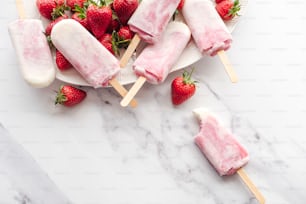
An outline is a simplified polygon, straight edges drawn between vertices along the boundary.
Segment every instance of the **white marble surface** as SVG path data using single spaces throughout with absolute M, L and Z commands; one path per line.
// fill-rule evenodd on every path
M 193 136 L 199 131 L 199 126 L 191 111 L 198 107 L 206 107 L 218 114 L 249 150 L 251 159 L 245 170 L 266 198 L 268 204 L 302 204 L 306 202 L 306 185 L 304 179 L 306 172 L 306 124 L 304 120 L 306 113 L 306 72 L 305 68 L 306 42 L 306 4 L 303 0 L 289 1 L 249 1 L 248 9 L 233 33 L 234 41 L 232 48 L 228 53 L 240 80 L 238 84 L 231 84 L 225 74 L 220 61 L 216 58 L 204 58 L 192 66 L 196 67 L 195 78 L 199 81 L 196 95 L 189 101 L 177 107 L 172 106 L 169 95 L 171 80 L 181 72 L 172 73 L 163 85 L 155 86 L 146 84 L 138 95 L 139 105 L 136 109 L 121 108 L 119 104 L 120 99 L 112 88 L 95 90 L 87 87 L 88 97 L 83 103 L 71 109 L 55 107 L 53 103 L 54 93 L 62 83 L 56 80 L 50 87 L 43 89 L 32 89 L 22 79 L 7 31 L 7 24 L 16 18 L 15 1 L 9 0 L 0 15 L 0 57 L 1 61 L 0 78 L 0 122 L 34 159 L 57 187 L 72 203 L 89 204 L 103 203 L 112 204 L 227 204 L 258 203 L 236 174 L 230 177 L 219 177 L 199 151 L 193 142 Z M 1 174 L 5 182 L 0 182 L 0 203 L 32 203 L 15 197 L 18 187 L 11 178 Z M 34 203 L 41 203 L 31 191 L 25 196 Z M 0 165 L 0 170 L 5 168 Z

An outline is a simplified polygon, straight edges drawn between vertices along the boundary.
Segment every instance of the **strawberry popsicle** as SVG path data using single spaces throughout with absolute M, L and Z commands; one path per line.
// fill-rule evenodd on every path
M 212 56 L 216 55 L 220 51 L 229 49 L 232 41 L 232 37 L 223 21 L 218 14 L 215 9 L 211 1 L 209 0 L 186 0 L 182 11 L 183 15 L 192 33 L 194 39 L 197 46 L 203 54 L 211 55 Z
M 147 81 L 153 84 L 158 84 L 163 82 L 168 75 L 172 68 L 179 58 L 190 39 L 191 35 L 189 28 L 185 24 L 181 22 L 170 22 L 167 27 L 165 31 L 159 41 L 154 44 L 147 46 L 141 53 L 135 61 L 133 65 L 133 68 L 135 72 L 139 77 L 135 83 L 131 88 L 124 98 L 122 99 L 121 104 L 123 106 L 127 106 L 145 82 Z
M 159 40 L 167 26 L 177 7 L 181 0 L 142 0 L 138 7 L 129 20 L 128 24 L 131 30 L 136 33 L 131 41 L 129 46 L 122 57 L 120 61 L 120 67 L 125 67 L 141 40 L 145 41 L 146 43 L 153 44 Z
M 143 0 L 132 16 L 128 22 L 131 30 L 139 35 L 140 38 L 146 42 L 151 44 L 157 42 L 163 33 L 169 21 L 173 15 L 180 1 L 181 0 Z
M 185 20 L 191 31 L 194 40 L 201 53 L 212 56 L 218 54 L 230 79 L 233 83 L 237 83 L 238 79 L 236 74 L 224 51 L 230 48 L 232 40 L 232 37 L 223 21 L 217 12 L 210 0 L 189 0 L 185 2 L 182 11 Z
M 74 20 L 70 19 L 64 19 L 56 24 L 53 28 L 51 34 L 51 39 L 54 45 L 67 59 L 74 67 L 83 77 L 87 82 L 95 88 L 111 84 L 121 96 L 124 96 L 127 92 L 124 87 L 121 86 L 115 78 L 115 76 L 119 73 L 120 69 L 119 62 L 116 57 L 109 52 L 99 41 L 84 28 L 81 24 Z M 136 106 L 136 101 L 132 101 L 131 106 Z
M 172 22 L 168 24 L 168 25 L 163 35 L 157 43 L 147 46 L 136 59 L 133 65 L 134 70 L 136 75 L 145 77 L 147 81 L 151 83 L 156 84 L 163 82 L 180 56 L 190 39 L 191 35 L 189 28 L 185 24 L 181 22 Z
M 196 109 L 194 112 L 197 117 L 200 121 L 200 131 L 195 138 L 195 142 L 216 170 L 221 176 L 226 175 L 231 175 L 235 173 L 239 169 L 243 166 L 246 165 L 249 160 L 249 156 L 247 151 L 236 139 L 228 130 L 224 128 L 214 115 L 205 110 L 201 109 Z
M 67 59 L 89 84 L 96 88 L 103 86 L 107 86 L 109 81 L 116 76 L 120 70 L 119 63 L 117 59 L 103 46 L 83 27 L 75 21 L 70 19 L 66 19 L 57 23 L 53 28 L 51 34 L 51 38 L 54 45 Z
M 245 183 L 260 203 L 265 203 L 265 199 L 256 187 L 249 178 L 242 168 L 244 166 L 248 163 L 249 159 L 249 155 L 247 151 L 238 141 L 231 132 L 226 129 L 216 117 L 215 115 L 203 108 L 199 108 L 192 111 L 196 116 L 200 122 L 200 131 L 195 137 L 195 142 L 201 151 L 207 159 L 219 174 L 221 176 L 228 175 L 232 175 L 237 173 Z
M 22 74 L 26 82 L 32 86 L 38 88 L 42 88 L 47 86 L 51 84 L 55 78 L 55 67 L 53 63 L 53 59 L 51 53 L 46 37 L 44 34 L 44 29 L 41 21 L 36 19 L 19 19 L 9 24 L 8 28 L 11 39 L 16 52 Z

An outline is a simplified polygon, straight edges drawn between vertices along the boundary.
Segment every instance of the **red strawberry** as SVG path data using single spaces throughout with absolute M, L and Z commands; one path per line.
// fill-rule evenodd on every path
M 107 29 L 108 34 L 109 33 L 112 33 L 114 31 L 118 31 L 120 26 L 120 24 L 118 20 L 116 19 L 112 19 L 111 23 L 110 24 Z
M 86 13 L 89 26 L 92 32 L 96 38 L 100 38 L 106 31 L 106 30 L 111 22 L 112 18 L 112 11 L 110 7 L 106 6 L 99 7 L 95 5 L 90 5 L 88 8 Z
M 61 10 L 62 13 L 64 11 L 64 7 L 62 7 L 64 4 L 64 0 L 36 0 L 36 5 L 40 14 L 44 17 L 51 20 L 55 18 L 52 15 L 53 12 L 55 12 L 55 10 Z M 61 7 L 63 9 L 58 9 Z M 57 16 L 61 14 L 56 14 Z M 56 11 L 59 12 L 61 11 Z
M 120 28 L 118 32 L 119 39 L 122 40 L 128 40 L 132 39 L 133 35 L 133 33 L 128 26 L 124 26 Z
M 71 63 L 68 61 L 60 51 L 56 50 L 56 63 L 59 70 L 63 71 L 68 69 L 72 67 Z
M 120 22 L 124 25 L 126 25 L 129 19 L 132 15 L 138 6 L 138 0 L 114 0 L 113 2 L 113 6 L 114 10 L 116 13 L 118 17 Z
M 114 50 L 113 49 L 113 42 L 112 35 L 107 33 L 105 33 L 99 40 L 102 45 L 106 48 L 113 54 L 115 54 Z
M 215 0 L 216 5 L 217 4 L 225 0 Z
M 66 15 L 62 15 L 64 16 L 59 17 L 52 21 L 48 24 L 45 30 L 45 35 L 49 36 L 50 35 L 53 28 L 55 24 L 64 19 L 68 19 L 68 16 Z
M 86 17 L 86 14 L 85 13 L 81 13 L 77 12 L 73 14 L 71 18 L 77 21 L 78 22 L 84 27 L 88 30 L 90 30 L 88 23 L 88 21 Z
M 233 19 L 237 14 L 238 16 L 238 12 L 240 9 L 240 5 L 239 0 L 235 0 L 233 3 L 231 0 L 225 0 L 216 5 L 216 9 L 222 19 L 226 21 Z
M 185 0 L 181 0 L 177 8 L 178 10 L 182 10 L 182 9 L 184 5 Z
M 190 72 L 192 73 L 189 73 L 186 71 L 183 72 L 183 76 L 181 77 L 177 77 L 172 81 L 171 88 L 171 92 L 172 102 L 174 105 L 178 105 L 182 103 L 194 95 L 196 89 L 195 82 L 196 81 L 191 80 L 191 76 L 194 69 Z
M 69 85 L 64 85 L 60 87 L 59 92 L 58 92 L 56 97 L 55 104 L 61 104 L 68 107 L 73 106 L 83 101 L 86 96 L 87 95 L 85 91 L 82 90 Z
M 70 10 L 74 10 L 75 6 L 76 5 L 77 5 L 82 8 L 83 8 L 84 4 L 87 0 L 66 0 L 66 5 L 72 9 Z

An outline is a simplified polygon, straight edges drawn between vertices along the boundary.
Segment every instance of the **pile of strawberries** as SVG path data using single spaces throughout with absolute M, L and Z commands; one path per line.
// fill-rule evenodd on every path
M 70 18 L 76 20 L 97 38 L 101 43 L 105 47 L 112 53 L 115 55 L 119 55 L 119 49 L 127 47 L 134 34 L 127 25 L 129 19 L 138 6 L 138 0 L 65 0 L 36 0 L 36 5 L 40 14 L 44 17 L 50 20 L 50 23 L 46 26 L 45 33 L 51 45 L 50 35 L 53 27 L 56 23 L 64 19 Z M 68 69 L 72 66 L 59 51 L 56 51 L 56 62 L 58 69 L 62 71 Z

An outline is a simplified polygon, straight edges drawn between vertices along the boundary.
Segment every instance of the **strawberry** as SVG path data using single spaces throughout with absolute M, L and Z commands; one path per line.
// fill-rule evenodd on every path
M 182 9 L 184 5 L 185 0 L 181 0 L 177 8 L 178 10 L 182 10 Z
M 131 40 L 134 34 L 133 33 L 130 29 L 129 26 L 124 26 L 120 28 L 118 32 L 119 39 L 122 40 Z
M 105 32 L 112 20 L 112 11 L 110 7 L 108 6 L 101 6 L 101 7 L 91 4 L 88 8 L 86 14 L 89 26 L 92 32 L 96 38 L 100 38 Z
M 68 61 L 60 51 L 56 50 L 56 61 L 55 59 L 58 69 L 62 71 L 66 70 L 72 67 L 71 63 Z
M 55 104 L 61 104 L 68 107 L 73 106 L 83 101 L 87 94 L 86 92 L 82 90 L 69 85 L 64 85 L 62 86 L 61 86 L 58 92 L 56 97 Z
M 215 0 L 216 5 L 217 4 L 225 0 Z
M 129 19 L 132 15 L 138 6 L 138 0 L 114 0 L 113 3 L 113 8 L 117 15 L 121 24 L 126 25 Z
M 68 19 L 68 16 L 66 15 L 62 15 L 64 16 L 61 16 L 50 22 L 46 27 L 45 31 L 45 35 L 48 36 L 50 35 L 53 28 L 55 24 L 64 19 Z
M 114 44 L 113 39 L 111 34 L 105 33 L 99 40 L 99 42 L 113 54 L 115 54 L 114 49 L 113 51 L 113 46 Z
M 107 29 L 108 34 L 109 33 L 112 33 L 114 31 L 118 31 L 120 27 L 120 24 L 118 20 L 116 19 L 112 19 L 112 20 Z
M 88 30 L 90 30 L 88 23 L 88 21 L 85 15 L 85 18 L 84 15 L 81 13 L 75 12 L 77 13 L 75 13 L 70 17 L 73 19 L 80 23 L 80 24 Z
M 63 15 L 65 8 L 64 4 L 64 0 L 36 0 L 36 5 L 40 14 L 44 17 L 51 20 L 56 18 L 58 16 Z
M 240 5 L 239 0 L 235 0 L 233 3 L 231 0 L 224 0 L 216 5 L 216 9 L 220 16 L 224 21 L 227 21 L 233 19 L 237 14 L 238 16 L 238 12 L 240 9 Z
M 72 11 L 74 11 L 75 5 L 77 5 L 82 8 L 83 8 L 84 4 L 87 0 L 66 0 L 66 5 L 71 8 Z
M 172 81 L 171 88 L 171 92 L 172 102 L 174 105 L 178 105 L 182 103 L 194 95 L 196 89 L 195 82 L 196 81 L 191 80 L 191 76 L 194 69 L 192 69 L 191 73 L 189 73 L 186 71 L 183 72 L 183 76 L 181 77 L 177 77 Z

